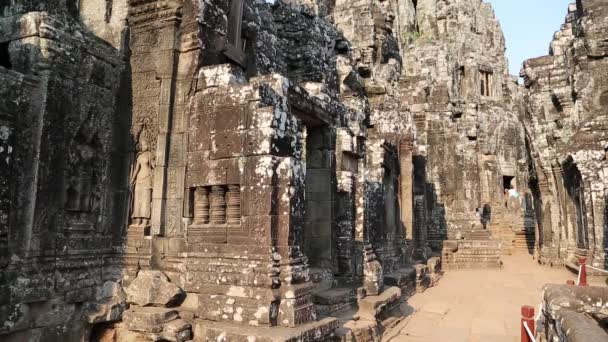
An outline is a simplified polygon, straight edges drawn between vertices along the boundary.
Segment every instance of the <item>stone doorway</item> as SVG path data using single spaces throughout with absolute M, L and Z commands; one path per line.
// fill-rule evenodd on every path
M 504 190 L 508 190 L 515 187 L 514 180 L 514 176 L 511 176 L 503 175 L 503 188 Z
M 576 243 L 578 249 L 587 249 L 589 246 L 588 229 L 586 219 L 586 207 L 584 201 L 584 188 L 581 174 L 575 163 L 570 162 L 565 165 L 566 172 L 564 174 L 564 179 L 568 194 L 572 202 L 574 213 L 574 224 Z

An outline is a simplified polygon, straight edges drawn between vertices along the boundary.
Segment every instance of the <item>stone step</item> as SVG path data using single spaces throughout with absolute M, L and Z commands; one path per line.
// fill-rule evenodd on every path
M 481 256 L 488 255 L 492 256 L 501 254 L 498 251 L 494 250 L 462 250 L 464 251 L 459 251 L 458 255 L 467 256 Z
M 333 305 L 343 303 L 351 303 L 356 301 L 356 289 L 352 288 L 332 288 L 332 289 L 321 291 L 314 294 L 313 300 L 315 304 L 326 305 Z
M 523 230 L 514 233 L 512 239 L 512 245 L 515 249 L 522 250 L 526 250 L 534 247 L 535 241 L 535 235 L 533 231 Z
M 416 269 L 413 267 L 405 267 L 407 268 L 402 268 L 392 273 L 388 273 L 384 275 L 384 281 L 385 285 L 390 286 L 394 286 L 398 287 L 402 289 L 411 283 L 415 283 L 416 273 Z
M 500 261 L 496 262 L 495 260 L 491 262 L 462 262 L 451 264 L 446 264 L 444 267 L 449 270 L 468 269 L 478 269 L 483 268 L 494 269 L 498 269 L 502 268 L 502 264 Z
M 278 326 L 270 328 L 266 326 L 252 326 L 245 324 L 236 324 L 232 323 L 197 320 L 193 323 L 195 336 L 204 336 L 206 341 L 301 341 L 320 342 L 331 341 L 333 332 L 339 327 L 338 322 L 335 318 L 327 317 L 315 321 L 290 328 L 291 327 Z
M 329 305 L 315 304 L 315 309 L 318 317 L 335 317 L 336 313 L 351 309 L 356 308 L 356 304 L 352 303 L 337 303 L 339 304 Z
M 465 240 L 491 240 L 492 236 L 490 231 L 488 230 L 474 230 L 470 231 L 464 231 L 463 234 Z
M 311 281 L 315 284 L 316 290 L 317 292 L 324 291 L 330 289 L 335 286 L 335 281 L 333 273 L 330 269 L 324 268 L 310 268 L 310 277 Z
M 391 311 L 399 306 L 401 299 L 401 289 L 394 287 L 386 287 L 380 295 L 372 296 L 368 296 L 358 301 L 359 307 L 358 313 L 361 318 L 367 320 L 375 320 L 387 318 Z

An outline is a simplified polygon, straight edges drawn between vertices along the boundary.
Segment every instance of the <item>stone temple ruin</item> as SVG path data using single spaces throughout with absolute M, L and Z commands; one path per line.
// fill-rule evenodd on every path
M 525 85 L 508 74 L 504 37 L 490 4 L 474 0 L 0 0 L 0 341 L 375 341 L 402 317 L 401 300 L 436 283 L 443 269 L 501 266 L 500 255 L 523 249 L 543 263 L 576 268 L 579 256 L 598 268 L 606 268 L 607 237 L 608 127 L 608 5 L 602 0 L 579 0 L 570 6 L 566 21 L 551 44 L 550 55 L 528 60 L 522 69 Z

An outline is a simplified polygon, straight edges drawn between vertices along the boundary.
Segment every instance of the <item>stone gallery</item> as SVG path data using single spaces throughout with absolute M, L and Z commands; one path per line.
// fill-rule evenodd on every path
M 565 22 L 551 44 L 549 55 L 526 61 L 522 69 L 523 84 L 508 73 L 504 36 L 490 4 L 477 0 L 0 0 L 0 341 L 192 341 L 377 341 L 405 316 L 400 303 L 439 282 L 443 271 L 467 268 L 501 268 L 501 255 L 523 250 L 544 265 L 577 269 L 581 256 L 598 269 L 607 269 L 608 233 L 608 4 L 603 0 L 579 0 L 570 6 Z

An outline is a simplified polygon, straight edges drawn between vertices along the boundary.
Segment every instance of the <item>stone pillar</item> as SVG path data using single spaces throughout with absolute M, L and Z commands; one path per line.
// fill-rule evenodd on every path
M 185 165 L 185 161 L 179 141 L 175 141 L 172 135 L 174 128 L 174 112 L 175 84 L 177 65 L 177 33 L 181 24 L 181 6 L 177 3 L 150 6 L 149 2 L 134 1 L 129 5 L 128 21 L 130 29 L 130 46 L 132 54 L 131 63 L 133 98 L 132 121 L 134 134 L 140 132 L 149 140 L 151 151 L 155 152 L 154 184 L 152 195 L 151 226 L 151 235 L 179 236 L 181 232 L 182 217 L 178 214 L 183 212 L 181 207 L 183 191 L 174 189 L 184 189 L 183 176 L 175 167 L 178 162 L 170 160 L 170 155 L 177 156 L 181 164 Z M 138 45 L 137 42 L 152 42 Z
M 356 218 L 355 225 L 355 242 L 357 247 L 361 252 L 361 258 L 357 265 L 358 275 L 362 275 L 363 287 L 367 295 L 377 295 L 381 293 L 384 285 L 383 270 L 382 266 L 378 260 L 371 242 L 370 231 L 372 225 L 369 218 L 366 216 L 369 209 L 366 205 L 367 197 L 366 199 L 367 188 L 371 180 L 367 178 L 366 165 L 365 163 L 366 157 L 362 157 L 359 162 L 359 173 L 355 189 Z M 383 176 L 381 176 L 377 179 L 381 180 Z
M 363 280 L 363 287 L 366 291 L 366 295 L 379 295 L 383 290 L 384 285 L 383 270 L 382 266 L 378 260 L 375 254 L 371 245 L 365 245 L 363 252 L 363 271 L 364 275 Z
M 410 137 L 405 137 L 401 142 L 399 148 L 400 172 L 400 215 L 406 239 L 413 239 L 413 188 L 412 184 L 413 176 L 412 151 L 413 145 Z
M 222 224 L 226 223 L 226 212 L 225 189 L 221 186 L 212 186 L 211 192 L 210 213 L 210 223 L 215 224 Z
M 209 192 L 208 188 L 204 187 L 197 187 L 194 194 L 194 225 L 208 224 L 210 219 L 210 211 Z
M 228 191 L 226 195 L 227 201 L 227 208 L 226 212 L 227 222 L 229 224 L 239 225 L 241 221 L 241 203 L 240 186 L 236 185 L 228 185 Z

